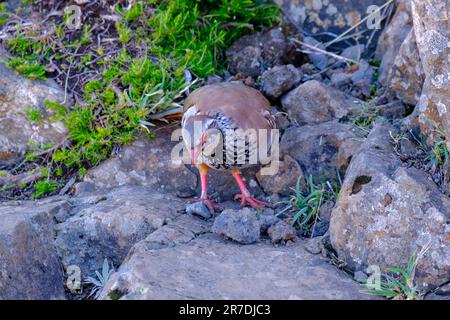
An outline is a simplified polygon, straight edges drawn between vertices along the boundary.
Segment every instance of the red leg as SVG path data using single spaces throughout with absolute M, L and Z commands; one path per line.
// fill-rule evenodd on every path
M 241 199 L 241 207 L 244 207 L 247 203 L 253 208 L 258 209 L 263 207 L 267 205 L 267 203 L 252 197 L 250 193 L 246 187 L 244 181 L 243 181 L 239 170 L 232 170 L 232 174 L 238 185 L 241 191 L 241 194 L 237 194 L 235 197 L 235 201 L 237 199 Z
M 212 213 L 214 213 L 214 210 L 220 208 L 220 206 L 216 204 L 211 200 L 209 198 L 207 195 L 207 181 L 208 167 L 203 163 L 199 165 L 199 169 L 201 181 L 201 194 L 200 199 L 194 201 L 202 201 L 207 207 L 210 211 Z

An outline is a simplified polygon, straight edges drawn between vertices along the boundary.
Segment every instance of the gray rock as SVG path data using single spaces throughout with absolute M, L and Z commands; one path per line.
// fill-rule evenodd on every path
M 400 140 L 400 149 L 401 157 L 407 159 L 416 157 L 418 155 L 418 151 L 415 144 L 410 140 L 407 138 L 405 137 Z
M 311 62 L 317 69 L 322 70 L 326 68 L 328 64 L 328 56 L 322 53 L 313 50 L 307 47 L 303 47 L 304 50 L 311 53 L 307 53 L 308 56 Z M 323 44 L 312 37 L 304 37 L 304 42 L 309 45 L 325 51 L 326 51 L 325 47 Z
M 312 124 L 316 124 L 333 120 L 339 120 L 349 115 L 356 110 L 361 108 L 362 104 L 358 99 L 351 97 L 340 91 L 315 80 L 311 80 L 302 84 L 295 89 L 291 91 L 282 98 L 282 104 L 288 113 L 291 119 L 299 125 Z
M 282 32 L 278 29 L 271 29 L 271 30 L 241 37 L 226 51 L 226 56 L 230 71 L 235 74 L 239 73 L 244 77 L 252 77 L 256 78 L 269 68 L 275 66 L 284 64 L 286 55 L 291 51 L 291 45 Z
M 436 295 L 449 296 L 450 299 L 450 283 L 448 283 L 441 286 L 435 290 Z
M 131 248 L 124 262 L 125 264 L 135 252 L 171 247 L 189 242 L 198 236 L 210 232 L 211 230 L 212 223 L 189 215 L 183 215 L 178 217 L 172 222 L 161 227 L 147 236 L 145 239 L 138 242 Z
M 123 300 L 132 299 L 146 300 L 151 299 L 368 299 L 372 297 L 360 293 L 360 285 L 351 280 L 348 275 L 340 271 L 321 259 L 306 252 L 300 243 L 295 243 L 289 247 L 275 247 L 271 244 L 259 243 L 252 245 L 242 245 L 223 240 L 214 235 L 200 235 L 188 243 L 157 249 L 141 247 L 128 256 L 125 263 L 113 274 L 101 293 L 101 299 L 110 299 L 111 292 Z
M 448 196 L 450 196 L 450 159 L 447 159 L 447 160 L 442 169 L 444 177 L 442 186 L 443 190 L 444 193 Z
M 267 193 L 278 193 L 282 195 L 288 195 L 292 193 L 292 189 L 290 188 L 295 188 L 297 181 L 300 179 L 301 190 L 306 190 L 306 181 L 304 176 L 303 171 L 300 166 L 293 158 L 288 155 L 285 155 L 283 160 L 278 161 L 276 160 L 270 164 L 273 166 L 278 165 L 278 170 L 276 174 L 272 175 L 264 175 L 261 169 L 256 175 L 259 184 L 263 189 Z
M 358 128 L 352 125 L 332 122 L 297 127 L 291 127 L 286 130 L 281 139 L 280 146 L 280 152 L 282 156 L 288 155 L 297 161 L 297 162 L 303 169 L 305 176 L 312 175 L 315 182 L 337 179 L 337 170 L 339 170 L 342 178 L 353 154 L 358 150 L 361 143 L 364 139 L 364 133 Z
M 259 217 L 261 229 L 261 234 L 267 233 L 268 229 L 272 226 L 280 221 L 280 220 L 275 214 L 274 210 L 270 209 L 271 208 L 266 208 L 260 215 Z
M 232 239 L 240 243 L 247 244 L 253 243 L 259 240 L 260 234 L 261 224 L 258 218 L 255 210 L 246 207 L 240 210 L 224 210 L 215 220 L 212 229 L 213 233 L 219 234 Z
M 145 137 L 141 136 L 135 141 L 129 145 L 123 147 L 121 151 L 115 156 L 113 156 L 96 167 L 88 170 L 83 182 L 88 182 L 94 185 L 98 189 L 103 189 L 126 185 L 139 185 L 148 186 L 161 192 L 166 192 L 185 197 L 196 195 L 197 183 L 197 178 L 196 174 L 183 164 L 172 160 L 172 152 L 176 146 L 185 147 L 182 141 L 171 141 L 171 136 L 174 132 L 176 138 L 179 127 L 171 127 L 161 128 L 156 133 L 155 139 L 150 141 Z
M 329 229 L 329 221 L 325 220 L 318 220 L 314 226 L 313 227 L 311 236 L 314 237 L 319 237 L 325 235 L 326 233 Z
M 351 78 L 351 74 L 346 72 L 346 70 L 342 68 L 338 68 L 331 71 L 330 81 L 330 85 L 333 87 L 338 88 L 342 90 L 345 90 L 352 82 Z
M 71 208 L 69 202 L 62 202 L 61 204 L 56 207 L 55 208 L 53 211 L 53 217 L 56 222 L 59 223 L 66 221 L 71 215 L 70 214 L 70 210 Z
M 366 283 L 368 279 L 368 277 L 364 272 L 360 271 L 356 271 L 354 274 L 354 280 L 360 283 Z
M 362 98 L 366 98 L 372 95 L 372 86 L 374 78 L 374 72 L 372 68 L 366 60 L 360 59 L 358 64 L 352 65 L 344 69 L 340 68 L 330 71 L 330 85 L 335 88 L 336 88 L 345 92 L 350 92 L 353 97 Z
M 369 97 L 371 94 L 371 87 L 373 80 L 373 76 L 374 72 L 368 62 L 364 60 L 360 60 L 358 67 L 356 71 L 352 73 L 350 78 L 352 82 L 354 87 L 352 90 L 352 95 L 360 97 Z
M 0 136 L 0 165 L 4 165 L 15 161 L 22 156 L 31 148 L 30 143 L 40 146 L 46 144 L 58 144 L 64 140 L 67 132 L 66 128 L 61 121 L 51 122 L 50 118 L 54 115 L 53 111 L 48 109 L 44 104 L 45 100 L 62 102 L 64 98 L 64 91 L 55 83 L 51 81 L 34 81 L 15 75 L 12 70 L 0 63 L 0 125 L 2 134 Z M 36 122 L 31 122 L 26 114 L 33 110 L 38 113 L 40 119 Z
M 421 94 L 425 76 L 415 38 L 414 32 L 412 29 L 398 50 L 398 53 L 394 60 L 388 75 L 387 84 L 389 92 L 406 104 L 412 105 L 416 105 L 419 100 Z
M 70 265 L 76 265 L 80 267 L 83 277 L 92 276 L 95 271 L 101 269 L 103 261 L 106 257 L 116 266 L 120 265 L 132 245 L 143 239 L 149 234 L 153 232 L 181 214 L 183 207 L 182 201 L 168 194 L 162 194 L 141 186 L 125 186 L 91 195 L 80 196 L 71 199 L 71 217 L 56 226 L 57 233 L 55 243 L 65 269 Z
M 370 265 L 376 265 L 382 268 L 405 266 L 411 255 L 419 253 L 424 247 L 429 246 L 423 257 L 418 261 L 415 278 L 416 284 L 423 289 L 433 288 L 450 280 L 450 252 L 448 248 L 448 241 L 450 214 L 450 201 L 429 178 L 425 172 L 412 168 L 405 168 L 393 150 L 390 140 L 390 133 L 397 134 L 395 129 L 386 125 L 376 125 L 357 154 L 353 156 L 340 192 L 338 201 L 333 211 L 330 224 L 330 236 L 332 244 L 340 259 L 346 262 L 350 269 L 360 270 Z
M 362 58 L 361 57 L 365 50 L 365 46 L 361 44 L 358 45 L 350 46 L 346 48 L 341 52 L 340 56 L 356 61 L 358 61 Z
M 406 112 L 406 109 L 404 103 L 399 100 L 395 100 L 381 105 L 376 106 L 380 115 L 388 119 L 399 119 L 404 117 Z
M 450 300 L 450 296 L 446 296 L 438 295 L 434 293 L 431 293 L 427 294 L 424 298 L 424 300 Z
M 299 69 L 302 74 L 308 76 L 318 72 L 318 71 L 312 63 L 307 63 L 309 62 L 302 64 Z
M 210 212 L 203 202 L 199 201 L 197 202 L 191 203 L 186 205 L 186 213 L 194 215 L 196 215 L 205 219 L 209 219 L 212 216 Z
M 381 61 L 378 80 L 383 84 L 386 85 L 388 77 L 401 45 L 412 28 L 411 0 L 397 1 L 398 3 L 395 13 L 390 22 L 384 29 L 380 35 L 375 53 L 375 58 Z
M 290 126 L 290 121 L 286 112 L 282 112 L 275 108 L 272 108 L 272 112 L 275 117 L 276 124 L 276 128 L 280 130 L 284 130 Z
M 329 200 L 327 201 L 325 201 L 321 206 L 319 210 L 319 218 L 322 220 L 326 221 L 330 221 L 331 217 L 331 214 L 334 206 L 334 202 Z
M 448 27 L 449 23 L 448 6 L 448 2 L 444 0 L 433 0 L 429 2 L 430 3 L 417 0 L 411 0 L 414 26 L 414 32 L 421 61 L 425 76 L 425 79 L 420 98 L 414 112 L 418 119 L 423 134 L 427 137 L 427 141 L 430 145 L 434 145 L 440 138 L 440 134 L 436 128 L 437 127 L 441 128 L 446 138 L 447 150 L 450 150 L 450 113 L 448 109 L 450 105 L 450 96 L 447 91 L 450 86 L 450 81 L 448 65 Z
M 301 74 L 299 70 L 292 65 L 285 65 L 281 66 L 276 66 L 271 69 L 264 72 L 261 77 L 261 90 L 264 94 L 270 98 L 275 99 L 287 92 L 294 87 L 300 82 L 301 78 Z
M 315 255 L 320 254 L 324 255 L 325 254 L 326 254 L 327 249 L 326 251 L 325 240 L 326 242 L 325 236 L 320 236 L 318 237 L 310 238 L 306 240 L 305 245 L 305 250 L 310 253 Z
M 257 77 L 263 73 L 264 69 L 262 54 L 261 49 L 257 46 L 248 45 L 246 46 L 239 42 L 239 48 L 234 48 L 234 52 L 227 51 L 227 58 L 230 69 L 232 73 L 239 73 L 246 77 Z M 235 44 L 236 47 L 238 46 Z
M 55 212 L 67 202 L 63 198 L 58 197 L 36 202 L 36 201 L 7 202 L 0 205 L 0 299 L 43 299 L 65 299 L 64 290 L 64 277 L 53 242 L 54 236 L 54 226 L 53 217 Z
M 275 224 L 270 227 L 269 227 L 267 232 L 268 234 L 271 239 L 272 243 L 277 243 L 281 241 L 285 241 L 294 240 L 296 239 L 296 229 L 290 225 L 291 224 L 286 221 L 280 221 Z

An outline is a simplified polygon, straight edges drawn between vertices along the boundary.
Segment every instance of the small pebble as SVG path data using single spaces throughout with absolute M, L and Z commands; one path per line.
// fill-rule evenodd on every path
M 212 217 L 211 213 L 203 202 L 199 201 L 197 202 L 191 203 L 186 205 L 186 213 L 198 216 L 205 219 L 208 219 Z
M 295 240 L 296 238 L 296 232 L 295 228 L 291 226 L 288 222 L 284 221 L 280 221 L 275 224 L 269 227 L 267 231 L 267 232 L 273 243 L 277 243 L 283 241 Z
M 319 237 L 315 237 L 317 238 L 312 238 L 308 240 L 307 241 L 305 247 L 306 251 L 312 254 L 320 254 L 322 251 L 323 246 L 322 241 L 323 240 Z
M 368 277 L 364 272 L 360 271 L 356 271 L 354 274 L 354 280 L 360 283 L 366 283 L 368 278 Z
M 260 237 L 261 222 L 257 217 L 255 209 L 245 208 L 238 210 L 231 210 L 229 209 L 225 210 L 216 218 L 212 227 L 212 232 L 224 236 L 240 243 L 247 244 L 253 243 L 258 241 Z

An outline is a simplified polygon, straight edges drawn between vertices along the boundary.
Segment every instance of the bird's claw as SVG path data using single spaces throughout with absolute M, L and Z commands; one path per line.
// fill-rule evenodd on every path
M 211 213 L 214 213 L 216 209 L 219 210 L 221 209 L 221 206 L 217 204 L 207 197 L 205 197 L 196 199 L 190 201 L 190 203 L 201 202 L 206 206 Z
M 248 203 L 252 208 L 256 209 L 260 209 L 268 205 L 267 203 L 258 199 L 254 198 L 250 196 L 247 196 L 243 194 L 238 194 L 233 198 L 236 200 L 241 199 L 241 207 L 243 207 Z

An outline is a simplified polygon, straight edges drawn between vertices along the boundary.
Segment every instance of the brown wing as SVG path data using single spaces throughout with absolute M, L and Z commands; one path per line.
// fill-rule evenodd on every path
M 270 129 L 275 128 L 274 118 L 270 111 L 270 102 L 257 90 L 242 84 L 241 83 L 222 83 L 204 86 L 196 90 L 185 100 L 184 107 L 184 112 L 194 104 L 199 114 L 212 115 L 218 112 L 230 117 L 233 119 L 238 127 L 244 130 L 249 129 Z

